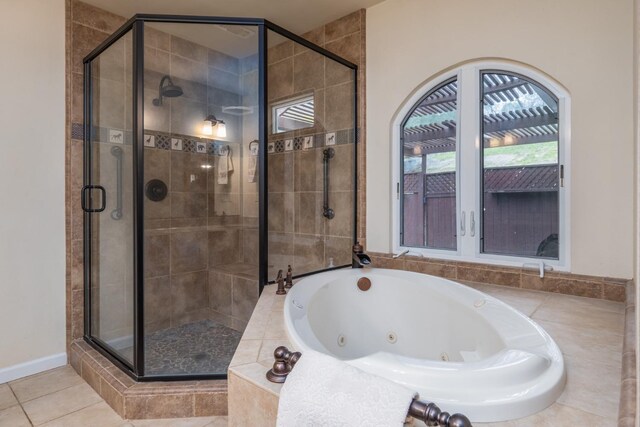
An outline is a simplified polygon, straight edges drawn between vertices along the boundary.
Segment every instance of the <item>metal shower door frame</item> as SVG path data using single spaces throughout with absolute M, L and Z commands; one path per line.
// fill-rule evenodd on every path
M 136 14 L 83 59 L 84 78 L 83 85 L 84 92 L 83 105 L 84 118 L 83 129 L 84 164 L 83 173 L 84 186 L 92 185 L 92 149 L 91 145 L 92 125 L 92 89 L 91 62 L 131 30 L 133 38 L 133 120 L 132 124 L 133 134 L 133 231 L 134 254 L 133 331 L 134 350 L 133 363 L 128 362 L 102 340 L 92 335 L 91 326 L 91 239 L 92 233 L 91 212 L 84 212 L 83 238 L 84 246 L 84 340 L 136 381 L 171 381 L 209 379 L 227 379 L 227 374 L 151 375 L 145 375 L 144 334 L 144 145 L 144 22 L 168 23 L 236 25 L 255 26 L 258 30 L 258 102 L 261 108 L 258 115 L 260 148 L 258 158 L 259 181 L 258 185 L 259 201 L 259 293 L 268 283 L 268 175 L 267 146 L 269 130 L 267 116 L 269 109 L 267 90 L 267 66 L 268 62 L 267 35 L 270 30 L 353 70 L 354 84 L 353 130 L 355 134 L 354 149 L 353 243 L 357 238 L 357 187 L 358 165 L 357 147 L 359 140 L 358 118 L 357 65 L 350 62 L 265 19 L 251 18 L 206 17 L 177 15 Z M 312 272 L 297 276 L 301 277 L 316 273 Z

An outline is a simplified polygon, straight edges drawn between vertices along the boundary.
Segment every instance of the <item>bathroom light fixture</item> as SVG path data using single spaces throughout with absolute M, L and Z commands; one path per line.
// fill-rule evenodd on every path
M 224 120 L 219 120 L 212 114 L 206 117 L 203 124 L 202 133 L 206 135 L 213 135 L 213 126 L 217 127 L 216 130 L 216 136 L 219 137 L 224 138 L 227 136 L 226 131 L 226 126 Z

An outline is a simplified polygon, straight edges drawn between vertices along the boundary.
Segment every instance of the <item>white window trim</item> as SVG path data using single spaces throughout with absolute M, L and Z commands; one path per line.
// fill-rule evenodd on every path
M 397 253 L 407 250 L 429 258 L 518 267 L 526 266 L 534 268 L 542 262 L 558 271 L 570 271 L 571 263 L 571 229 L 570 225 L 571 211 L 570 197 L 571 185 L 571 100 L 568 92 L 562 85 L 543 73 L 533 68 L 507 61 L 492 60 L 468 63 L 437 75 L 417 88 L 405 101 L 394 117 L 391 126 L 392 141 L 391 145 L 392 177 L 391 185 L 392 215 L 392 252 Z M 481 140 L 480 129 L 480 97 L 479 82 L 481 70 L 498 70 L 520 74 L 538 82 L 552 92 L 558 99 L 559 129 L 559 142 L 558 163 L 564 166 L 564 186 L 559 189 L 559 207 L 560 211 L 559 226 L 559 260 L 513 256 L 494 255 L 480 252 L 480 238 L 469 236 L 469 210 L 462 205 L 460 191 L 456 191 L 456 203 L 457 249 L 451 251 L 404 246 L 400 245 L 400 194 L 398 190 L 402 191 L 400 172 L 400 147 L 402 122 L 424 95 L 438 86 L 443 82 L 455 76 L 458 80 L 458 108 L 457 112 L 458 128 L 456 144 L 459 148 L 462 140 L 474 139 L 475 165 L 473 172 L 477 178 L 480 172 L 480 152 L 478 148 Z M 463 190 L 460 181 L 463 176 L 460 166 L 464 152 L 457 148 L 456 165 L 456 187 Z M 475 215 L 477 232 L 480 224 L 480 194 L 476 191 L 473 208 Z M 465 218 L 467 233 L 464 237 L 460 234 L 461 214 L 462 210 L 466 210 Z M 473 96 L 462 97 L 462 93 L 472 92 Z

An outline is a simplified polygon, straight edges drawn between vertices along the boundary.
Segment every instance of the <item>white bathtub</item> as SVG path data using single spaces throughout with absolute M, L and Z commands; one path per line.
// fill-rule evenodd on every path
M 565 382 L 564 362 L 560 350 L 550 336 L 536 323 L 508 305 L 486 294 L 452 281 L 417 273 L 382 269 L 345 269 L 309 276 L 296 283 L 286 297 L 284 315 L 287 332 L 294 347 L 303 353 L 311 349 L 331 355 L 361 369 L 406 385 L 418 392 L 423 400 L 435 402 L 443 410 L 463 413 L 475 422 L 501 421 L 527 416 L 545 408 L 554 402 L 563 390 Z M 372 280 L 369 291 L 360 291 L 355 283 L 363 276 Z

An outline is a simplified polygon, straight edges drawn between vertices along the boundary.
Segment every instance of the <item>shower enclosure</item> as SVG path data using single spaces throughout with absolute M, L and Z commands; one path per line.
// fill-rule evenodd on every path
M 349 265 L 356 227 L 356 66 L 351 63 L 267 21 L 259 19 L 148 15 L 136 15 L 84 59 L 84 184 L 80 196 L 84 216 L 85 340 L 138 381 L 210 378 L 226 378 L 227 367 L 262 290 L 280 269 L 292 268 L 295 277 Z

